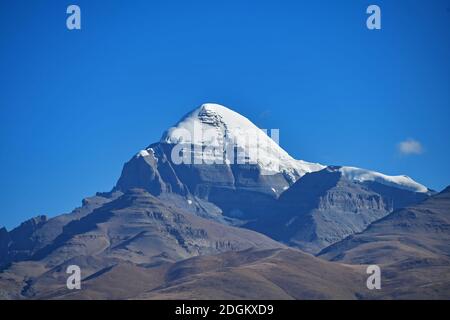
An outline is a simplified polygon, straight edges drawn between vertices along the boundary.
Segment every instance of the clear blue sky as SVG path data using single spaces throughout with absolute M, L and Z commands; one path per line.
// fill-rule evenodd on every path
M 102 1 L 94 0 L 52 1 L 1 0 L 0 5 L 0 224 L 11 229 L 25 219 L 40 214 L 54 215 L 70 211 L 81 203 L 81 199 L 98 191 L 110 191 L 119 176 L 123 163 L 139 150 L 160 138 L 162 132 L 187 112 L 204 102 L 217 102 L 228 106 L 248 117 L 262 128 L 280 128 L 281 145 L 296 158 L 328 164 L 352 165 L 392 174 L 406 174 L 437 191 L 450 184 L 450 110 L 450 1 L 255 1 L 238 0 L 216 1 Z M 366 9 L 369 4 L 379 4 L 382 10 L 382 31 L 370 31 L 365 27 Z M 82 11 L 82 31 L 67 31 L 65 23 L 68 4 L 78 4 Z M 412 138 L 422 144 L 423 154 L 401 155 L 397 149 L 398 143 Z

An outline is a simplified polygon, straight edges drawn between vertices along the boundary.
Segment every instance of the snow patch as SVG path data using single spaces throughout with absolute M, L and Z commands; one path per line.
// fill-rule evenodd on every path
M 409 177 L 404 175 L 392 176 L 387 175 L 377 172 L 359 168 L 353 167 L 340 167 L 338 170 L 342 175 L 348 179 L 357 181 L 361 182 L 370 181 L 377 182 L 389 186 L 395 187 L 406 190 L 417 192 L 425 193 L 429 191 L 428 188 L 418 183 Z
M 137 155 L 137 157 L 145 157 L 150 156 L 150 153 L 146 150 L 141 150 Z

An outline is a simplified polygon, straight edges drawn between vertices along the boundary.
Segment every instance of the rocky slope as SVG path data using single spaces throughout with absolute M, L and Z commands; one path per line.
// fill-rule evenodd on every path
M 317 172 L 307 174 L 281 195 L 271 212 L 245 226 L 268 235 L 273 238 L 312 253 L 317 253 L 322 249 L 351 235 L 362 231 L 371 223 L 385 216 L 395 209 L 410 204 L 418 203 L 429 197 L 426 193 L 392 187 L 373 181 L 364 181 L 352 180 L 342 173 L 342 167 L 329 167 Z
M 262 249 L 283 248 L 284 246 L 259 233 L 218 223 L 165 204 L 143 189 L 130 189 L 124 194 L 95 209 L 88 214 L 65 225 L 60 234 L 47 244 L 32 252 L 27 259 L 7 265 L 0 274 L 0 292 L 11 294 L 17 298 L 32 298 L 37 297 L 36 289 L 33 285 L 36 280 L 59 271 L 58 279 L 67 278 L 64 272 L 69 264 L 76 264 L 85 272 L 92 275 L 114 265 L 124 263 L 142 267 L 162 265 L 199 255 L 210 255 L 228 251 L 239 251 L 256 247 Z M 40 234 L 46 234 L 41 230 Z
M 367 229 L 323 250 L 320 255 L 326 259 L 357 263 L 391 263 L 407 259 L 413 259 L 417 257 L 450 257 L 450 186 L 440 193 L 417 205 L 397 210 L 382 219 L 371 224 Z
M 319 256 L 327 260 L 356 264 L 379 264 L 386 275 L 386 288 L 402 285 L 396 292 L 396 298 L 413 298 L 424 297 L 431 298 L 436 297 L 450 299 L 450 186 L 442 192 L 419 204 L 395 211 L 384 218 L 375 222 L 362 232 L 354 235 L 323 250 Z
M 72 221 L 80 219 L 102 205 L 115 199 L 122 193 L 109 193 L 107 194 L 98 194 L 92 197 L 84 199 L 81 207 L 77 208 L 68 214 L 63 214 L 50 219 L 45 216 L 39 216 L 26 221 L 16 228 L 8 232 L 4 228 L 0 230 L 0 269 L 15 261 L 29 260 L 37 251 L 50 244 L 62 233 L 63 227 Z
M 238 252 L 229 252 L 216 255 L 200 256 L 178 262 L 153 265 L 134 264 L 129 262 L 81 256 L 69 262 L 82 266 L 83 274 L 82 289 L 71 291 L 66 288 L 65 264 L 38 274 L 34 277 L 23 282 L 18 276 L 21 272 L 31 273 L 29 269 L 36 268 L 29 263 L 21 263 L 14 272 L 9 271 L 0 276 L 0 285 L 9 284 L 9 294 L 15 293 L 15 298 L 52 299 L 358 299 L 371 294 L 365 287 L 365 277 L 363 268 L 328 262 L 296 250 L 286 249 L 255 250 L 250 249 Z

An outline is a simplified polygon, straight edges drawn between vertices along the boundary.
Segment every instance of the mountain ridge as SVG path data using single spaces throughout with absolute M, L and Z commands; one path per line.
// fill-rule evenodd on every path
M 376 261 L 356 259 L 358 251 L 349 242 L 401 212 L 415 210 L 441 196 L 406 176 L 390 176 L 360 168 L 340 166 L 326 166 L 294 159 L 248 119 L 220 105 L 206 104 L 189 113 L 163 134 L 160 140 L 137 153 L 124 165 L 120 177 L 112 190 L 84 199 L 81 206 L 70 213 L 50 218 L 38 215 L 10 231 L 0 228 L 0 297 L 27 298 L 168 298 L 208 298 L 211 294 L 224 298 L 312 298 L 343 298 L 347 299 L 445 296 L 446 282 L 423 291 L 413 288 L 414 283 L 422 283 L 432 268 L 439 268 L 439 275 L 448 271 L 447 247 L 442 242 L 450 232 L 443 227 L 435 240 L 421 233 L 414 240 L 414 230 L 409 230 L 403 238 L 411 237 L 411 243 L 405 244 L 395 240 L 391 245 L 401 243 L 408 254 L 419 253 L 418 257 L 397 265 L 394 257 L 391 264 L 383 264 L 391 274 L 389 281 L 408 281 L 398 272 L 420 265 L 420 275 L 408 289 L 401 289 L 400 283 L 391 283 L 383 294 L 368 294 L 365 289 L 363 264 Z M 89 289 L 78 296 L 66 291 L 64 270 L 70 264 L 77 264 L 84 270 Z M 256 132 L 256 144 L 246 151 L 246 143 L 241 140 L 244 131 L 232 132 L 241 124 L 246 126 L 252 134 Z M 428 252 L 419 248 L 422 240 L 437 245 L 442 251 Z M 195 158 L 205 154 L 208 161 L 223 158 L 220 163 L 196 163 Z M 330 293 L 326 281 L 333 281 L 340 274 L 342 278 Z M 200 128 L 200 139 L 192 132 L 193 140 L 187 140 L 189 129 Z M 410 213 L 400 216 L 399 225 L 411 223 Z M 239 150 L 243 152 L 245 163 L 235 162 Z M 437 222 L 425 215 L 425 226 Z M 174 161 L 174 154 L 192 162 Z M 261 146 L 263 158 L 259 159 L 255 154 Z M 106 293 L 117 286 L 121 288 L 117 293 Z M 380 246 L 374 256 L 388 250 Z M 121 272 L 135 273 L 122 279 Z M 449 210 L 450 204 L 446 202 L 441 211 Z M 294 283 L 289 283 L 288 275 L 295 278 Z M 252 283 L 258 290 L 249 292 Z M 376 247 L 376 236 L 370 242 Z M 226 156 L 231 149 L 233 157 Z
M 383 193 L 398 194 L 384 204 L 384 211 L 366 219 L 356 227 L 352 226 L 355 222 L 350 220 L 339 230 L 331 231 L 336 234 L 331 242 L 327 240 L 313 251 L 321 249 L 324 244 L 330 244 L 348 235 L 348 232 L 359 232 L 368 224 L 397 207 L 416 203 L 432 192 L 428 189 L 404 176 L 388 176 L 371 171 L 350 167 L 325 166 L 296 160 L 291 157 L 269 137 L 246 118 L 223 106 L 216 104 L 204 104 L 187 114 L 171 128 L 164 132 L 159 142 L 154 143 L 131 158 L 125 165 L 115 187 L 108 193 L 99 193 L 82 206 L 79 213 L 57 217 L 43 224 L 43 236 L 38 231 L 31 244 L 38 249 L 52 241 L 60 234 L 64 226 L 74 219 L 81 219 L 98 207 L 106 204 L 132 189 L 139 188 L 181 209 L 207 219 L 230 225 L 246 226 L 256 231 L 274 235 L 263 227 L 254 227 L 262 223 L 256 220 L 273 216 L 277 211 L 286 209 L 286 205 L 279 205 L 295 185 L 306 175 L 324 171 L 336 171 L 349 180 L 352 186 L 363 184 L 387 201 Z M 270 168 L 270 174 L 263 168 L 263 164 L 257 159 L 252 163 L 238 164 L 226 162 L 217 164 L 175 164 L 172 159 L 173 153 L 182 136 L 177 131 L 187 132 L 192 139 L 182 142 L 195 144 L 220 146 L 224 144 L 223 152 L 229 149 L 226 145 L 237 142 L 237 148 L 245 148 L 238 136 L 243 131 L 233 132 L 234 129 L 250 129 L 250 134 L 257 132 L 256 150 L 261 144 L 264 156 L 269 156 L 269 162 L 278 157 L 282 164 L 277 172 Z M 0 240 L 0 249 L 7 258 L 1 259 L 11 261 L 30 258 L 30 252 L 14 253 L 5 253 L 20 242 L 7 240 L 9 232 L 3 231 Z M 276 236 L 278 240 L 282 239 L 291 244 L 297 243 L 301 248 L 309 250 L 304 245 Z M 308 199 L 304 205 L 309 206 L 320 199 L 320 198 Z M 307 236 L 308 230 L 306 225 L 306 234 L 300 235 L 301 239 Z M 204 133 L 212 130 L 212 134 L 204 136 Z M 293 196 L 291 202 L 296 202 L 297 196 Z M 275 227 L 280 223 L 276 221 L 271 227 Z M 406 196 L 403 190 L 410 191 Z M 361 196 L 366 192 L 361 190 Z M 191 132 L 195 129 L 200 132 Z M 43 237 L 48 239 L 41 241 Z M 263 156 L 262 160 L 267 161 Z

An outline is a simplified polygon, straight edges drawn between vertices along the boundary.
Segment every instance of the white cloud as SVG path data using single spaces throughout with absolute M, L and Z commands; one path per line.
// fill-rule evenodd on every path
M 403 141 L 398 144 L 398 148 L 401 154 L 406 155 L 418 155 L 423 153 L 423 147 L 421 143 L 420 142 L 413 139 L 408 139 L 404 141 Z

